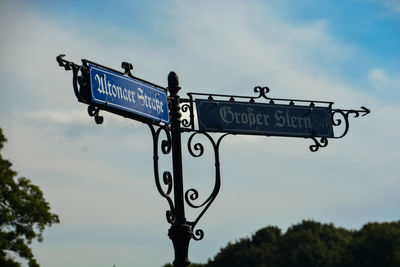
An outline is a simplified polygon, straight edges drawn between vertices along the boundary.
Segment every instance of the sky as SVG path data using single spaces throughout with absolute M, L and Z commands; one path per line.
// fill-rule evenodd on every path
M 335 101 L 334 108 L 355 109 L 365 106 L 372 111 L 368 116 L 351 119 L 349 132 L 343 139 L 330 139 L 328 146 L 314 153 L 309 150 L 312 140 L 297 138 L 247 136 L 227 136 L 220 147 L 222 184 L 217 198 L 197 226 L 205 232 L 204 240 L 190 242 L 189 257 L 192 262 L 206 262 L 228 243 L 250 235 L 262 227 L 273 225 L 285 230 L 307 218 L 356 230 L 366 223 L 399 220 L 400 190 L 400 141 L 400 4 L 399 0 L 299 1 L 51 1 L 4 1 L 0 1 L 0 126 L 8 139 L 1 153 L 12 161 L 14 170 L 41 188 L 54 213 L 60 215 L 61 223 L 45 230 L 43 243 L 33 242 L 33 251 L 42 266 L 160 266 L 173 260 L 172 243 L 167 236 L 169 225 L 164 216 L 169 204 L 157 193 L 153 173 L 151 132 L 145 124 L 102 112 L 104 123 L 98 126 L 87 114 L 87 106 L 77 102 L 72 89 L 72 74 L 57 66 L 56 55 L 66 54 L 65 58 L 79 64 L 81 59 L 88 59 L 120 71 L 122 61 L 132 62 L 134 75 L 166 87 L 168 73 L 173 70 L 179 75 L 181 88 L 180 95 L 185 98 L 188 92 L 216 93 L 254 96 L 254 86 L 269 86 L 271 97 Z M 183 147 L 184 188 L 198 188 L 201 198 L 206 198 L 214 183 L 213 171 L 214 161 L 204 139 L 206 151 L 202 158 L 193 158 L 186 151 L 186 134 Z M 161 168 L 171 170 L 170 158 L 162 157 Z M 193 220 L 197 213 L 186 206 L 187 220 Z

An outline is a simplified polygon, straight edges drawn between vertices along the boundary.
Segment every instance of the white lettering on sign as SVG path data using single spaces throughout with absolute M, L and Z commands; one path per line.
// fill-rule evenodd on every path
M 247 112 L 233 112 L 230 106 L 224 106 L 220 108 L 219 113 L 221 118 L 225 123 L 229 124 L 233 122 L 237 123 L 238 124 L 248 124 L 250 128 L 255 125 L 264 125 L 268 126 L 269 125 L 268 121 L 269 117 L 269 115 L 257 113 L 254 113 L 254 109 L 252 108 L 247 108 Z
M 287 110 L 285 114 L 284 114 L 282 110 L 277 110 L 274 115 L 277 122 L 275 123 L 275 127 L 282 127 L 299 128 L 312 129 L 311 119 L 308 117 L 289 116 L 289 111 Z
M 138 99 L 138 104 L 147 108 L 151 109 L 160 114 L 164 112 L 164 103 L 158 99 L 158 94 L 154 97 L 148 96 L 139 86 L 136 91 L 134 90 L 130 90 L 117 85 L 113 84 L 106 79 L 106 75 L 102 75 L 96 74 L 95 76 L 95 80 L 98 81 L 98 86 L 97 91 L 101 94 L 114 97 L 125 101 L 129 103 L 135 103 Z
M 270 126 L 270 125 L 276 128 L 280 128 L 287 127 L 291 128 L 312 129 L 311 118 L 307 117 L 293 116 L 290 115 L 289 110 L 284 111 L 277 109 L 274 113 L 275 124 L 273 119 L 270 118 L 270 115 L 261 113 L 255 113 L 253 108 L 247 108 L 245 112 L 239 112 L 233 111 L 230 106 L 223 106 L 219 109 L 219 113 L 221 120 L 227 124 L 235 123 L 248 126 L 250 128 L 260 126 Z
M 163 112 L 163 102 L 160 101 L 156 98 L 154 98 L 147 96 L 141 88 L 138 88 L 137 91 L 137 95 L 139 100 L 139 104 L 148 108 L 154 110 L 159 114 Z

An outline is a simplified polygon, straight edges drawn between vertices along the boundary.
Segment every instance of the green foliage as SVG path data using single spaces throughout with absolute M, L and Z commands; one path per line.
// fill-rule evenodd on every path
M 342 228 L 336 228 L 331 224 L 323 224 L 312 221 L 303 221 L 301 224 L 295 225 L 288 229 L 283 239 L 280 249 L 281 266 L 306 266 L 310 267 L 323 266 L 340 266 L 346 253 L 346 248 L 351 239 L 351 233 Z
M 392 266 L 390 267 L 400 266 L 400 220 L 399 222 L 385 223 L 377 224 L 379 223 L 368 223 L 359 231 L 354 234 L 353 242 L 350 247 L 352 258 L 349 265 L 357 267 L 358 266 L 368 267 L 377 266 Z
M 268 262 L 268 266 L 279 266 L 278 260 L 276 256 L 282 238 L 280 229 L 276 227 L 267 227 L 259 230 L 250 238 L 244 238 L 233 244 L 230 243 L 217 254 L 213 260 L 208 262 L 207 267 L 226 266 L 242 266 L 246 267 L 255 266 L 267 266 L 263 264 Z
M 364 267 L 400 267 L 400 221 L 384 223 L 369 223 L 365 225 L 359 231 L 354 231 L 336 227 L 332 224 L 323 224 L 313 221 L 305 221 L 301 223 L 290 227 L 284 235 L 279 228 L 270 226 L 261 229 L 249 238 L 243 238 L 233 243 L 229 242 L 209 263 L 196 265 L 204 267 L 222 267 L 226 266 L 233 267 L 245 266 L 260 267 Z
M 50 205 L 45 200 L 42 192 L 38 186 L 31 184 L 31 180 L 21 177 L 15 180 L 16 172 L 11 169 L 12 163 L 4 159 L 0 153 L 0 266 L 20 266 L 20 263 L 16 262 L 12 256 L 12 252 L 22 258 L 27 259 L 30 267 L 39 266 L 29 246 L 33 240 L 43 241 L 43 232 L 46 226 L 50 226 L 54 223 L 59 223 L 59 219 L 57 215 L 50 212 Z M 7 140 L 4 135 L 0 127 L 0 151 L 3 147 Z

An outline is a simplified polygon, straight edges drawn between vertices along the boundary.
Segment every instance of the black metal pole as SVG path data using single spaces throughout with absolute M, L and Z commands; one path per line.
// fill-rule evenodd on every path
M 175 254 L 175 259 L 173 263 L 175 267 L 187 267 L 190 263 L 188 256 L 188 251 L 190 239 L 192 238 L 193 233 L 185 217 L 184 204 L 183 179 L 182 162 L 181 137 L 181 121 L 180 119 L 182 115 L 180 111 L 179 101 L 180 97 L 177 93 L 180 89 L 178 76 L 174 72 L 170 72 L 168 76 L 168 89 L 170 93 L 171 100 L 170 105 L 171 129 L 172 149 L 173 171 L 173 178 L 175 210 L 175 220 L 170 229 L 168 234 L 173 243 Z

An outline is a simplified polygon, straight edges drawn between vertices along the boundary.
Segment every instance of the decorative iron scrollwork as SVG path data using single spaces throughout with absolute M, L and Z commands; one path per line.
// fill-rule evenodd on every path
M 199 221 L 203 216 L 213 202 L 219 192 L 221 184 L 219 150 L 222 139 L 229 134 L 223 134 L 215 142 L 211 135 L 203 132 L 193 131 L 188 140 L 187 147 L 190 155 L 196 158 L 203 156 L 205 149 L 203 144 L 199 142 L 194 142 L 195 135 L 204 135 L 210 142 L 214 153 L 215 167 L 215 177 L 214 188 L 208 197 L 202 203 L 198 204 L 194 203 L 199 199 L 200 194 L 197 189 L 193 188 L 188 189 L 184 194 L 184 199 L 188 206 L 195 209 L 203 208 L 195 220 L 188 222 L 193 234 L 192 238 L 197 241 L 203 239 L 204 235 L 204 231 L 201 229 L 194 229 Z M 166 215 L 167 220 L 170 224 L 174 224 L 175 220 L 175 209 L 173 201 L 170 194 L 173 188 L 173 181 L 171 172 L 165 170 L 162 177 L 162 181 L 166 189 L 163 188 L 159 173 L 159 153 L 159 145 L 162 153 L 166 155 L 170 154 L 172 146 L 170 129 L 164 126 L 159 126 L 156 130 L 152 124 L 147 124 L 151 131 L 153 138 L 153 153 L 154 175 L 157 189 L 161 196 L 165 198 L 169 205 L 169 210 L 167 210 Z M 159 142 L 162 131 L 166 138 L 160 142 Z
M 352 113 L 354 118 L 356 118 L 360 116 L 365 116 L 369 114 L 370 110 L 362 105 L 361 110 L 346 110 L 336 109 L 332 110 L 332 120 L 333 126 L 341 126 L 344 119 L 344 128 L 343 132 L 340 135 L 333 137 L 337 139 L 344 137 L 347 133 L 349 129 L 349 117 Z M 343 118 L 337 118 L 338 115 L 342 117 Z
M 96 124 L 102 124 L 104 120 L 104 117 L 99 115 L 100 109 L 100 108 L 94 105 L 89 105 L 88 108 L 88 112 L 89 116 L 94 117 Z
M 64 67 L 66 71 L 72 70 L 73 74 L 73 84 L 74 92 L 79 102 L 82 102 L 88 104 L 90 103 L 90 86 L 88 68 L 85 64 L 81 65 L 76 64 L 70 61 L 64 59 L 65 55 L 61 53 L 56 59 L 60 67 Z M 83 61 L 84 64 L 84 60 Z
M 318 142 L 317 138 L 313 137 L 310 138 L 316 143 L 314 144 L 309 146 L 310 150 L 310 151 L 314 152 L 318 151 L 320 147 L 326 147 L 328 144 L 328 139 L 324 137 L 322 139 L 321 137 L 319 141 Z
M 100 108 L 97 106 L 91 103 L 90 98 L 91 100 L 90 87 L 90 81 L 88 68 L 85 60 L 82 60 L 83 65 L 79 65 L 72 62 L 64 59 L 65 55 L 61 53 L 56 59 L 60 67 L 64 67 L 66 71 L 72 70 L 73 74 L 73 85 L 75 96 L 77 97 L 78 101 L 84 103 L 89 104 L 88 108 L 88 112 L 89 116 L 94 117 L 96 124 L 102 124 L 105 118 L 99 115 Z
M 133 74 L 132 76 L 131 70 L 133 70 L 133 65 L 130 63 L 127 62 L 123 62 L 122 61 L 121 66 L 124 70 L 124 75 L 128 75 L 129 77 L 133 77 Z
M 182 119 L 181 124 L 182 122 L 182 127 L 187 128 L 191 127 L 193 123 L 193 121 L 192 117 L 189 117 L 189 119 L 186 118 Z M 191 108 L 193 107 L 189 104 L 186 103 L 181 106 L 181 110 L 183 113 L 184 114 L 188 112 L 190 113 L 188 114 L 192 114 Z
M 259 96 L 255 98 L 261 98 L 261 97 L 266 99 L 270 99 L 265 95 L 270 92 L 270 89 L 267 87 L 256 86 L 254 89 L 255 94 L 256 93 L 259 93 Z
M 173 202 L 170 195 L 172 191 L 173 185 L 173 181 L 171 172 L 167 171 L 163 171 L 162 180 L 163 184 L 167 187 L 165 191 L 162 187 L 159 172 L 159 156 L 158 152 L 159 148 L 159 141 L 161 132 L 165 133 L 165 139 L 161 141 L 161 146 L 160 146 L 162 153 L 166 155 L 170 153 L 172 148 L 171 135 L 169 130 L 164 126 L 159 126 L 157 131 L 151 123 L 147 123 L 151 131 L 153 139 L 153 159 L 154 173 L 155 181 L 157 189 L 161 196 L 166 199 L 169 205 L 169 210 L 166 211 L 166 218 L 169 223 L 172 224 L 175 222 L 175 210 Z
M 208 209 L 218 194 L 220 189 L 221 183 L 220 171 L 219 150 L 220 145 L 223 138 L 229 134 L 224 134 L 218 138 L 217 143 L 208 133 L 202 132 L 193 132 L 189 138 L 187 146 L 189 151 L 190 155 L 197 158 L 202 156 L 204 153 L 204 145 L 199 142 L 193 143 L 193 140 L 196 135 L 201 134 L 207 137 L 211 144 L 213 148 L 215 163 L 215 180 L 214 187 L 212 191 L 208 197 L 202 203 L 198 204 L 193 203 L 199 198 L 199 193 L 197 189 L 193 188 L 188 189 L 185 193 L 185 200 L 188 205 L 192 208 L 197 209 L 203 207 L 197 218 L 193 221 L 188 223 L 191 227 L 193 234 L 193 239 L 198 241 L 204 237 L 204 233 L 202 229 L 198 229 L 194 230 L 198 222 L 204 214 Z
M 181 121 L 181 128 L 185 131 L 193 131 L 195 130 L 194 117 L 194 107 L 193 103 L 194 103 L 192 96 L 188 93 L 189 99 L 180 98 L 181 108 L 182 113 L 183 117 Z

